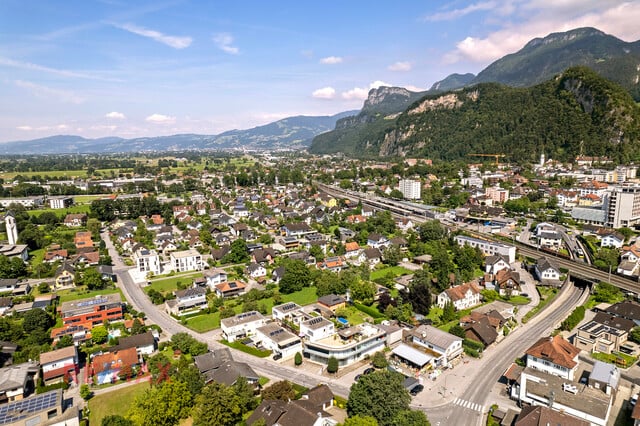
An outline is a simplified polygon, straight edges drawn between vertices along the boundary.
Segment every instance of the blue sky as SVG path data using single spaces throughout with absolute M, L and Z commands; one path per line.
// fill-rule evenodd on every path
M 497 58 L 520 49 L 529 39 L 582 26 L 593 26 L 628 41 L 640 39 L 640 2 L 605 0 L 492 0 L 439 2 L 398 0 L 394 2 L 348 1 L 241 1 L 13 0 L 0 1 L 0 141 L 31 139 L 56 134 L 75 134 L 87 137 L 117 136 L 132 137 L 190 133 L 212 134 L 235 128 L 248 128 L 293 115 L 322 115 L 360 108 L 369 89 L 380 85 L 403 86 L 413 90 L 424 89 L 453 72 L 477 72 Z

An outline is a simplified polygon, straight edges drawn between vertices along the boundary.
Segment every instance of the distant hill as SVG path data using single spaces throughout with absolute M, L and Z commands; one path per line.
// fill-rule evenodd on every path
M 543 38 L 536 38 L 530 41 L 518 52 L 504 56 L 488 66 L 470 81 L 460 79 L 458 74 L 453 74 L 435 85 L 431 89 L 449 90 L 486 82 L 496 82 L 515 87 L 527 87 L 543 82 L 573 66 L 588 66 L 603 76 L 619 84 L 632 94 L 636 101 L 640 101 L 640 41 L 626 42 L 594 28 L 585 27 L 559 33 L 553 33 Z
M 0 143 L 0 154 L 49 154 L 72 153 L 100 153 L 154 151 L 176 151 L 194 149 L 206 149 L 223 150 L 243 148 L 269 150 L 289 148 L 298 149 L 309 146 L 314 136 L 332 129 L 340 118 L 355 115 L 359 111 L 348 111 L 331 116 L 298 116 L 285 118 L 269 124 L 245 130 L 234 130 L 215 135 L 181 134 L 177 135 L 128 139 L 113 137 L 90 139 L 72 135 L 59 135 L 33 140 Z
M 588 155 L 607 155 L 625 162 L 640 159 L 640 108 L 623 88 L 585 67 L 574 67 L 545 82 L 529 88 L 514 88 L 494 83 L 483 83 L 460 90 L 426 96 L 414 103 L 395 119 L 388 120 L 384 129 L 376 128 L 362 129 L 358 139 L 349 141 L 355 145 L 343 147 L 345 151 L 371 157 L 406 156 L 418 156 L 448 160 L 464 159 L 471 153 L 506 154 L 509 161 L 523 162 L 534 161 L 542 151 L 556 159 L 569 160 L 578 154 L 581 140 Z M 315 138 L 311 148 L 315 153 L 323 148 L 316 145 L 323 142 L 331 132 Z
M 455 73 L 448 76 L 444 79 L 434 83 L 430 89 L 431 92 L 440 91 L 447 91 L 452 90 L 463 87 L 467 85 L 473 81 L 476 76 L 471 73 L 463 74 L 459 74 Z

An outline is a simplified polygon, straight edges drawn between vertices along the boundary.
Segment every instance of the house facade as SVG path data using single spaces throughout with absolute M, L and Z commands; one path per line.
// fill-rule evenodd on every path
M 202 270 L 204 266 L 202 260 L 202 255 L 198 251 L 194 249 L 182 251 L 175 251 L 170 253 L 171 264 L 173 269 L 177 272 L 193 271 L 197 271 Z
M 569 380 L 573 380 L 579 363 L 578 356 L 580 352 L 579 348 L 571 344 L 560 335 L 549 337 L 545 337 L 540 339 L 525 352 L 526 358 L 526 366 L 533 369 Z
M 481 294 L 479 288 L 473 283 L 467 283 L 452 287 L 438 294 L 437 300 L 437 304 L 441 309 L 448 303 L 452 303 L 456 310 L 464 310 L 479 305 L 481 302 Z
M 266 320 L 262 314 L 256 311 L 249 311 L 251 312 L 242 313 L 230 318 L 226 318 L 221 320 L 222 337 L 230 343 L 242 338 L 255 335 L 258 328 L 266 324 Z

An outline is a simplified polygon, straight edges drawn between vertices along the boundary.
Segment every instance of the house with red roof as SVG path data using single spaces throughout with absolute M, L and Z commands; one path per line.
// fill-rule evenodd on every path
M 568 380 L 573 380 L 579 363 L 578 356 L 581 350 L 566 340 L 559 334 L 554 336 L 541 338 L 533 345 L 525 351 L 526 359 L 526 366 L 549 374 L 561 377 Z

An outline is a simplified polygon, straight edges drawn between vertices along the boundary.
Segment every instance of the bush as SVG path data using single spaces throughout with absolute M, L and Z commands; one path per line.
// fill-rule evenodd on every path
M 585 306 L 577 306 L 573 311 L 561 324 L 560 329 L 565 331 L 569 331 L 576 327 L 585 317 Z
M 302 356 L 300 352 L 296 352 L 294 360 L 296 366 L 298 366 L 302 364 L 303 360 Z
M 328 359 L 327 371 L 332 374 L 336 373 L 338 371 L 339 367 L 339 363 L 337 359 L 337 358 L 333 357 L 333 356 Z
M 362 312 L 367 314 L 373 318 L 376 319 L 380 318 L 384 318 L 385 316 L 379 312 L 376 308 L 367 306 L 356 302 L 352 305 Z

